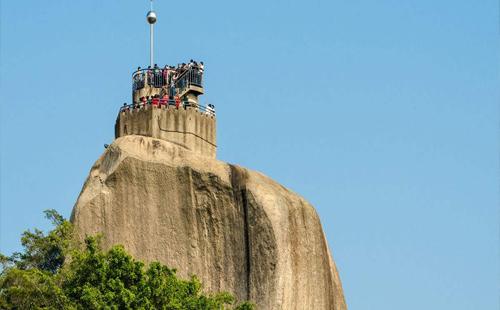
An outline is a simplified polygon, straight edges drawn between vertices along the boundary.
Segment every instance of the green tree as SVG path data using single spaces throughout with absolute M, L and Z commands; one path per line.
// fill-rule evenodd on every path
M 7 309 L 170 309 L 230 309 L 247 310 L 254 309 L 253 303 L 245 302 L 235 306 L 235 299 L 231 294 L 224 292 L 209 295 L 202 293 L 202 283 L 194 275 L 188 280 L 177 278 L 175 270 L 156 262 L 146 267 L 142 262 L 134 260 L 121 246 L 114 246 L 108 252 L 101 251 L 98 237 L 90 237 L 85 240 L 85 246 L 82 251 L 73 240 L 73 226 L 52 209 L 45 213 L 56 227 L 46 235 L 39 230 L 25 232 L 20 240 L 24 248 L 24 253 L 15 253 L 9 257 L 0 254 L 2 269 L 0 276 L 0 309 Z
M 23 233 L 21 239 L 21 243 L 24 248 L 24 252 L 20 253 L 14 253 L 8 260 L 15 264 L 17 268 L 23 270 L 38 269 L 42 271 L 47 271 L 53 274 L 64 264 L 65 258 L 71 246 L 72 239 L 73 228 L 70 222 L 66 220 L 53 209 L 45 211 L 45 217 L 51 221 L 55 228 L 46 235 L 40 230 L 36 229 L 32 232 L 28 230 Z

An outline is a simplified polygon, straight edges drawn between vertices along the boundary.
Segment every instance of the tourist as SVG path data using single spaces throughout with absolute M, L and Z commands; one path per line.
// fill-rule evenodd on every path
M 185 82 L 185 78 L 184 76 L 180 77 L 182 74 L 181 72 L 178 77 L 177 75 L 176 82 L 177 80 L 179 90 L 182 90 L 184 87 Z
M 151 85 L 152 83 L 152 73 L 151 66 L 148 66 L 147 73 L 146 71 L 147 77 L 147 81 L 148 85 Z
M 215 109 L 214 105 L 210 104 L 209 103 L 206 109 L 206 113 L 212 116 L 215 116 Z
M 158 97 L 160 96 L 156 95 L 152 98 L 151 102 L 153 106 L 157 107 L 159 105 L 159 101 L 160 101 Z
M 172 96 L 172 99 L 175 95 L 175 82 L 176 78 L 174 77 L 173 76 L 170 86 L 170 94 L 169 94 L 171 98 Z
M 168 80 L 169 70 L 167 65 L 166 64 L 162 71 L 163 78 L 165 83 L 166 84 Z
M 158 87 L 159 85 L 159 78 L 160 80 L 159 73 L 159 68 L 157 64 L 154 64 L 154 66 L 152 72 L 152 84 L 154 87 Z
M 168 95 L 166 94 L 164 94 L 160 100 L 160 106 L 166 106 L 168 101 Z

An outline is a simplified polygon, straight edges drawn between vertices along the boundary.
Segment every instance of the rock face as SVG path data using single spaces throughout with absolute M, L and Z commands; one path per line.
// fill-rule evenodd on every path
M 104 233 L 103 246 L 107 248 L 115 244 L 122 244 L 133 256 L 146 262 L 159 261 L 178 270 L 180 277 L 195 274 L 204 282 L 206 292 L 225 290 L 235 294 L 241 300 L 253 300 L 259 309 L 346 309 L 340 280 L 317 215 L 313 207 L 302 198 L 262 174 L 206 157 L 202 157 L 175 144 L 147 137 L 130 135 L 115 140 L 94 165 L 73 210 L 72 219 L 80 239 L 89 234 Z

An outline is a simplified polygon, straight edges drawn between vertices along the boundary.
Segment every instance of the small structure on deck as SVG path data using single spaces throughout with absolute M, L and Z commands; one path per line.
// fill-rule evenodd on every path
M 132 104 L 125 104 L 120 108 L 115 127 L 115 138 L 127 135 L 142 135 L 165 140 L 180 145 L 203 156 L 216 158 L 216 124 L 215 109 L 214 105 L 202 106 L 199 102 L 199 96 L 204 93 L 203 80 L 204 66 L 203 62 L 190 61 L 176 66 L 169 66 L 159 67 L 153 63 L 153 25 L 157 20 L 156 13 L 152 10 L 146 15 L 151 30 L 150 57 L 150 66 L 145 69 L 138 68 L 132 75 Z

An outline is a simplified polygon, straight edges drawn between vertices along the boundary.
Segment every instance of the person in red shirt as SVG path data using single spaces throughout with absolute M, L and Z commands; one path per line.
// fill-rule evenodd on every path
M 168 95 L 165 94 L 160 100 L 160 106 L 166 106 L 168 101 Z
M 160 101 L 158 97 L 158 95 L 155 95 L 152 100 L 152 104 L 153 106 L 157 106 L 159 105 L 159 101 Z

